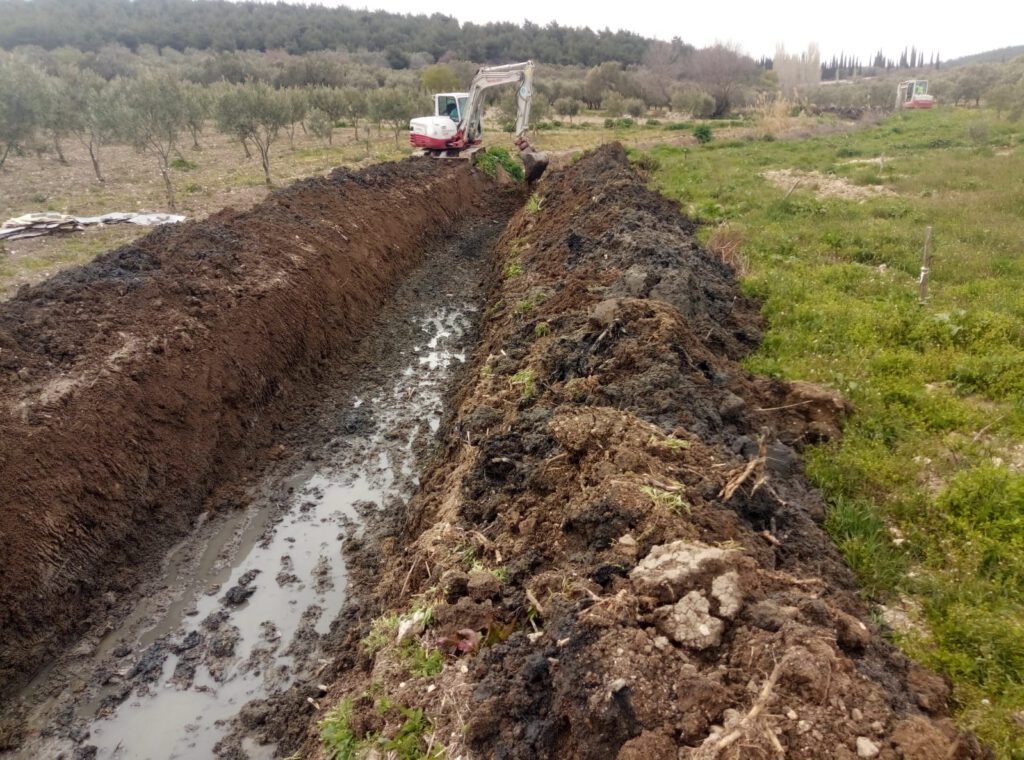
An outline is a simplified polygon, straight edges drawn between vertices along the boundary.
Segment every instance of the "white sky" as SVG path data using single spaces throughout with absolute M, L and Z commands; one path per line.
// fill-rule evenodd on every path
M 736 42 L 751 56 L 771 55 L 779 41 L 791 52 L 804 50 L 809 42 L 817 41 L 825 59 L 844 51 L 868 60 L 881 47 L 889 58 L 897 58 L 904 47 L 924 48 L 926 58 L 935 51 L 945 60 L 1005 46 L 1024 44 L 1024 5 L 1018 0 L 971 0 L 954 4 L 948 0 L 929 3 L 874 0 L 821 1 L 797 0 L 770 3 L 765 0 L 693 0 L 689 2 L 645 0 L 605 1 L 583 0 L 471 0 L 460 2 L 431 0 L 308 0 L 331 6 L 339 5 L 417 14 L 443 13 L 464 22 L 510 21 L 520 23 L 525 19 L 543 25 L 553 20 L 563 25 L 632 30 L 644 36 L 667 40 L 675 36 L 699 47 L 722 41 Z

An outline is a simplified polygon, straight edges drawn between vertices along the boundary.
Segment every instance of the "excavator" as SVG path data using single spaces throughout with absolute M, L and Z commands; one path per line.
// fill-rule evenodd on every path
M 425 156 L 469 158 L 481 148 L 483 101 L 484 92 L 490 88 L 507 84 L 518 84 L 517 101 L 517 114 L 514 132 L 516 146 L 525 168 L 526 181 L 532 183 L 541 177 L 549 162 L 547 154 L 534 150 L 526 136 L 533 91 L 533 61 L 480 68 L 475 75 L 468 92 L 440 93 L 434 95 L 434 115 L 414 118 L 410 122 L 410 143 Z

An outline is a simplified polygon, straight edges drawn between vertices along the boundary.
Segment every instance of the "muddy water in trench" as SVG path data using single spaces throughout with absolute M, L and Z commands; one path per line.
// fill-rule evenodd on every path
M 416 488 L 419 461 L 439 427 L 445 395 L 455 369 L 463 363 L 473 336 L 481 259 L 501 227 L 496 223 L 471 225 L 408 278 L 380 318 L 377 331 L 360 349 L 346 371 L 354 376 L 337 397 L 325 401 L 315 430 L 334 430 L 307 459 L 262 485 L 248 508 L 203 525 L 169 553 L 158 592 L 143 600 L 117 625 L 87 646 L 86 662 L 59 663 L 29 687 L 28 696 L 50 694 L 37 702 L 29 722 L 33 736 L 15 757 L 51 756 L 144 759 L 211 757 L 228 747 L 216 745 L 232 730 L 232 719 L 248 701 L 281 692 L 298 678 L 313 679 L 321 663 L 317 643 L 346 603 L 346 565 L 341 551 L 345 540 L 362 532 L 368 520 L 386 510 L 400 510 Z M 272 749 L 245 741 L 243 752 L 250 757 L 272 757 Z M 74 670 L 71 680 L 61 670 Z

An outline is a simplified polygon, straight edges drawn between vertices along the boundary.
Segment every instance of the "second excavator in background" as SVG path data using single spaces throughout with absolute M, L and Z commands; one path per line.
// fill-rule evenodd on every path
M 410 141 L 413 147 L 421 150 L 422 154 L 438 157 L 469 158 L 482 147 L 484 92 L 491 88 L 507 84 L 518 85 L 516 100 L 517 110 L 514 131 L 515 143 L 525 168 L 526 181 L 533 182 L 540 178 L 549 163 L 547 155 L 534 149 L 526 136 L 533 93 L 533 61 L 526 62 L 481 68 L 475 75 L 468 92 L 439 93 L 434 95 L 434 115 L 414 118 L 410 122 Z

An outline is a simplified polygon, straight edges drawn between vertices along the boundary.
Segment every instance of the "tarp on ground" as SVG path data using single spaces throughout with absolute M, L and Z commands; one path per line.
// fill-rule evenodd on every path
M 40 212 L 26 214 L 9 219 L 0 226 L 0 239 L 16 240 L 54 234 L 80 231 L 89 226 L 127 223 L 144 226 L 152 226 L 169 223 L 177 223 L 186 220 L 185 216 L 173 214 L 159 213 L 113 212 L 104 215 L 87 217 L 77 217 L 54 212 Z

